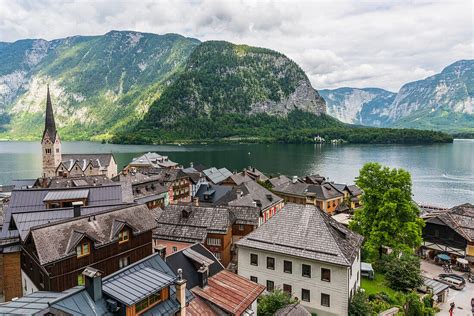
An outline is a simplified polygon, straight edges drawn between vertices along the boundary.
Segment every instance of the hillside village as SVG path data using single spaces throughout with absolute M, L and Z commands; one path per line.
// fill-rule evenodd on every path
M 364 300 L 383 301 L 373 287 L 387 287 L 381 278 L 389 279 L 390 269 L 380 272 L 378 260 L 369 261 L 363 244 L 369 240 L 351 224 L 364 204 L 369 193 L 356 185 L 329 181 L 326 175 L 266 175 L 253 165 L 235 173 L 222 166 L 206 166 L 196 163 L 184 166 L 158 153 L 144 153 L 119 170 L 113 154 L 63 154 L 53 112 L 53 106 L 48 88 L 44 131 L 42 137 L 42 174 L 37 179 L 18 179 L 9 186 L 0 187 L 0 314 L 15 315 L 256 315 L 263 301 L 273 293 L 286 293 L 288 300 L 274 315 L 359 315 L 354 312 L 356 301 L 365 294 Z M 416 219 L 423 223 L 422 242 L 413 252 L 421 261 L 421 279 L 416 288 L 417 298 L 434 310 L 448 311 L 452 292 L 460 290 L 467 303 L 469 293 L 474 287 L 468 281 L 474 262 L 474 205 L 468 203 L 448 209 L 418 206 Z M 384 301 L 382 315 L 395 315 L 411 304 L 407 298 L 401 308 Z M 394 250 L 385 244 L 380 247 L 380 256 L 389 255 Z M 387 294 L 394 293 L 399 289 L 387 288 Z M 443 270 L 452 277 L 442 277 Z

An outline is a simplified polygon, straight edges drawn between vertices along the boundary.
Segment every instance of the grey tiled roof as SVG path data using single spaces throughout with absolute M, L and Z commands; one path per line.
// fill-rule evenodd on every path
M 280 175 L 280 176 L 275 177 L 268 180 L 269 183 L 274 187 L 275 187 L 288 182 L 292 180 L 291 179 L 284 175 Z
M 113 154 L 109 153 L 104 153 L 100 154 L 62 154 L 62 161 L 68 169 L 73 165 L 76 160 L 78 161 L 81 167 L 86 166 L 91 160 L 92 165 L 97 168 L 105 168 L 109 166 L 111 160 L 114 159 Z
M 163 156 L 157 153 L 148 152 L 139 157 L 133 159 L 131 163 L 130 164 L 134 166 L 146 167 L 159 168 L 165 168 L 174 167 L 178 165 L 178 163 L 176 163 L 170 160 L 167 156 Z
M 432 211 L 426 217 L 426 221 L 429 222 L 438 219 L 454 230 L 469 242 L 474 242 L 474 204 L 466 203 L 461 205 L 454 207 L 448 210 Z
M 49 307 L 49 302 L 68 295 L 70 291 L 64 292 L 54 292 L 38 291 L 21 297 L 14 301 L 4 304 L 0 304 L 0 315 L 35 315 L 40 312 Z
M 233 181 L 236 184 L 234 185 L 239 185 L 243 183 L 251 181 L 255 181 L 246 174 L 244 173 L 236 173 L 230 176 L 230 177 Z
M 228 186 L 209 184 L 211 183 L 207 184 L 204 184 L 200 185 L 198 190 L 195 195 L 199 200 L 200 202 L 213 204 L 219 201 L 222 197 L 228 193 L 232 189 Z
M 294 183 L 291 181 L 289 181 L 273 188 L 273 192 L 279 193 L 295 195 L 304 197 L 309 196 L 315 196 L 316 199 L 321 200 L 326 200 L 344 196 L 342 192 L 341 192 L 329 183 L 324 183 L 320 185 L 316 184 L 310 184 L 299 182 Z
M 240 206 L 255 207 L 255 202 L 262 211 L 273 205 L 279 203 L 283 201 L 283 199 L 265 188 L 259 184 L 253 181 L 250 181 L 235 187 L 220 200 L 216 203 L 219 205 Z
M 350 266 L 359 252 L 363 239 L 363 237 L 331 219 L 329 215 L 314 206 L 310 205 L 287 204 L 281 211 L 277 213 L 266 223 L 258 228 L 254 231 L 237 242 L 238 247 L 247 247 L 320 261 L 345 266 Z
M 234 221 L 233 214 L 227 208 L 215 207 L 206 207 L 190 205 L 167 205 L 157 219 L 158 226 L 154 231 L 155 238 L 195 242 L 203 242 L 208 233 L 220 233 L 225 234 L 228 228 Z
M 114 226 L 114 221 L 119 220 L 125 222 L 132 228 L 133 234 L 139 234 L 154 229 L 156 226 L 155 220 L 158 213 L 154 210 L 150 210 L 144 205 L 135 205 L 116 210 L 104 212 L 94 215 L 93 226 L 89 220 L 89 216 L 84 216 L 44 226 L 39 226 L 32 228 L 30 232 L 35 244 L 39 261 L 42 265 L 56 261 L 69 256 L 75 245 L 71 245 L 70 241 L 76 232 L 82 233 L 88 236 L 95 241 L 93 246 L 101 246 L 117 240 L 112 233 Z
M 224 168 L 216 169 L 218 168 L 213 167 L 212 168 L 206 169 L 202 171 L 210 181 L 214 184 L 219 184 L 225 180 L 233 175 L 228 169 Z

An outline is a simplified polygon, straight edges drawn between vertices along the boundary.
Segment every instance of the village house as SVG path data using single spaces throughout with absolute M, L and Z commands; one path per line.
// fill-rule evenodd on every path
M 146 204 L 151 209 L 167 206 L 169 203 L 169 188 L 165 186 L 160 176 L 156 175 L 150 175 L 144 174 L 139 171 L 130 171 L 124 170 L 111 180 L 121 183 L 124 192 L 128 192 L 131 196 L 131 200 L 139 204 Z
M 188 316 L 215 315 L 256 315 L 257 311 L 257 299 L 266 287 L 226 270 L 222 264 L 217 260 L 211 252 L 202 245 L 198 243 L 174 253 L 166 257 L 166 262 L 174 272 L 180 269 L 183 271 L 183 277 L 187 282 L 186 287 L 194 294 L 195 299 L 191 301 L 186 311 Z
M 4 208 L 4 224 L 0 233 L 0 282 L 0 300 L 8 301 L 15 297 L 20 297 L 22 293 L 21 268 L 20 262 L 21 258 L 21 241 L 24 241 L 31 227 L 54 222 L 73 217 L 73 203 L 82 203 L 84 212 L 91 214 L 124 204 L 122 200 L 122 191 L 119 183 L 110 185 L 83 187 L 61 188 L 56 189 L 48 188 L 20 189 L 13 189 L 8 204 Z
M 253 180 L 259 182 L 265 182 L 270 179 L 262 172 L 256 168 L 251 166 L 249 166 L 242 171 Z
M 321 184 L 313 184 L 300 181 L 296 176 L 290 181 L 279 185 L 273 188 L 273 192 L 284 199 L 286 203 L 307 204 L 314 205 L 328 213 L 331 214 L 335 213 L 339 206 L 344 200 L 344 194 L 335 187 L 332 183 L 324 182 Z
M 347 315 L 350 299 L 360 286 L 360 253 L 363 237 L 331 219 L 329 215 L 313 205 L 286 204 L 284 208 L 265 224 L 246 236 L 236 243 L 238 250 L 238 274 L 266 286 L 268 292 L 279 287 L 298 299 L 302 305 L 310 311 L 322 315 Z
M 236 186 L 229 192 L 216 202 L 217 205 L 224 205 L 240 207 L 255 207 L 259 209 L 260 213 L 258 226 L 260 226 L 268 220 L 280 210 L 284 204 L 284 199 L 268 190 L 259 184 L 253 181 L 248 181 Z
M 174 272 L 163 260 L 158 254 L 152 254 L 119 270 L 104 277 L 103 271 L 88 266 L 81 272 L 84 280 L 84 285 L 74 287 L 63 292 L 47 291 L 34 292 L 7 304 L 0 305 L 0 315 L 83 315 L 100 316 L 107 315 L 114 316 L 125 315 L 129 316 L 140 315 L 166 315 L 185 316 L 190 302 L 194 301 L 194 296 L 186 287 L 186 281 L 182 276 L 181 270 Z
M 168 156 L 163 156 L 157 153 L 148 152 L 139 157 L 133 159 L 123 170 L 133 171 L 131 170 L 137 171 L 149 169 L 173 169 L 177 168 L 179 164 L 170 160 L 169 160 Z
M 223 182 L 229 179 L 233 174 L 228 169 L 224 168 L 216 169 L 218 168 L 212 167 L 202 171 L 202 172 L 210 183 L 216 185 L 223 184 Z
M 259 208 L 251 207 L 219 206 L 198 206 L 191 204 L 185 205 L 170 205 L 164 208 L 157 220 L 158 226 L 153 233 L 155 250 L 159 251 L 165 256 L 187 247 L 197 242 L 201 243 L 206 246 L 223 265 L 227 267 L 231 261 L 233 253 L 232 249 L 234 232 L 236 236 L 241 236 L 254 230 L 258 225 L 260 214 Z
M 168 199 L 170 204 L 175 204 L 179 202 L 191 202 L 192 198 L 191 194 L 192 190 L 192 183 L 189 175 L 184 172 L 180 169 L 144 169 L 139 172 L 144 174 L 163 186 L 168 189 Z
M 426 213 L 423 217 L 425 224 L 423 231 L 423 242 L 420 251 L 422 255 L 430 259 L 435 259 L 437 254 L 448 254 L 453 260 L 458 258 L 466 260 L 472 264 L 474 263 L 474 205 L 467 203 L 445 210 L 433 211 Z
M 102 276 L 109 275 L 130 264 L 145 258 L 153 252 L 152 241 L 152 231 L 156 226 L 155 220 L 156 214 L 153 210 L 149 210 L 145 205 L 132 205 L 92 214 L 84 215 L 80 206 L 76 204 L 73 211 L 73 218 L 62 220 L 58 222 L 31 227 L 22 245 L 22 256 L 21 261 L 23 294 L 39 291 L 53 291 L 60 292 L 78 285 L 84 285 L 84 268 L 91 267 L 101 271 Z
M 56 127 L 51 99 L 48 86 L 47 92 L 47 96 L 45 120 L 45 128 L 43 134 L 41 143 L 42 149 L 42 162 L 43 168 L 42 177 L 46 178 L 59 176 L 60 177 L 79 176 L 84 175 L 88 176 L 95 175 L 104 175 L 111 178 L 117 174 L 117 164 L 112 154 L 62 154 L 61 141 L 58 133 Z

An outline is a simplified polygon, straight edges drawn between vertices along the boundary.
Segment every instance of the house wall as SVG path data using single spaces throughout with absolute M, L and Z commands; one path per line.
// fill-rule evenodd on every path
M 226 268 L 232 259 L 231 251 L 232 239 L 232 227 L 228 227 L 228 228 L 225 234 L 208 233 L 206 238 L 205 245 L 207 249 L 214 253 L 220 253 L 220 261 Z M 216 238 L 221 240 L 221 246 L 208 245 L 208 238 Z
M 454 230 L 448 226 L 431 223 L 426 223 L 425 227 L 423 228 L 423 232 L 422 236 L 424 241 L 426 241 L 434 243 L 461 249 L 466 249 L 467 245 L 467 241 Z
M 287 284 L 292 286 L 292 295 L 298 298 L 301 304 L 311 312 L 315 312 L 319 315 L 348 315 L 349 293 L 349 268 L 325 263 L 258 250 L 242 247 L 238 247 L 238 274 L 249 279 L 252 275 L 258 278 L 258 283 L 266 286 L 267 279 L 273 281 L 276 288 L 283 288 L 283 284 Z M 331 270 L 331 282 L 326 282 L 321 280 L 321 268 L 326 268 Z M 311 278 L 302 277 L 302 263 L 311 265 Z M 321 306 L 321 293 L 330 294 L 330 307 Z M 275 270 L 266 269 L 266 256 L 275 258 Z M 287 260 L 292 262 L 292 274 L 283 272 L 283 260 Z M 310 302 L 302 301 L 301 296 L 302 289 L 306 289 L 310 290 Z M 258 255 L 258 266 L 250 265 L 250 253 L 254 253 Z
M 114 177 L 118 174 L 118 168 L 115 159 L 112 157 L 107 168 L 106 176 L 110 179 Z
M 20 252 L 15 252 L 11 253 L 6 253 L 0 254 L 0 300 L 9 301 L 13 298 L 22 296 L 21 273 L 20 257 Z
M 170 255 L 177 251 L 190 247 L 194 243 L 191 243 L 175 241 L 160 239 L 155 239 L 154 238 L 153 243 L 155 249 L 160 245 L 162 245 L 166 247 L 166 256 Z M 172 247 L 176 247 L 175 251 Z
M 39 290 L 56 291 L 63 291 L 77 285 L 77 277 L 88 265 L 103 272 L 103 277 L 119 270 L 119 259 L 123 257 L 129 257 L 129 264 L 144 258 L 152 253 L 152 232 L 150 231 L 136 236 L 131 233 L 129 241 L 121 244 L 115 242 L 107 246 L 97 248 L 93 247 L 91 241 L 91 252 L 89 255 L 79 258 L 74 255 L 63 260 L 42 267 L 34 254 L 36 252 L 34 246 L 30 244 L 23 247 L 21 263 L 22 268 Z M 45 280 L 41 286 L 41 276 Z
M 37 287 L 25 272 L 26 271 L 21 270 L 22 286 L 22 295 L 24 296 L 28 294 L 30 294 L 39 290 Z

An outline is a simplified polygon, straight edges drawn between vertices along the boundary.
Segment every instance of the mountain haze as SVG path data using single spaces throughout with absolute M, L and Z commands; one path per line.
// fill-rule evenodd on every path
M 460 60 L 446 67 L 440 73 L 421 80 L 405 84 L 396 94 L 380 89 L 367 89 L 345 88 L 330 90 L 320 90 L 321 95 L 325 98 L 329 114 L 345 122 L 373 126 L 411 128 L 441 130 L 451 132 L 474 132 L 474 60 Z

